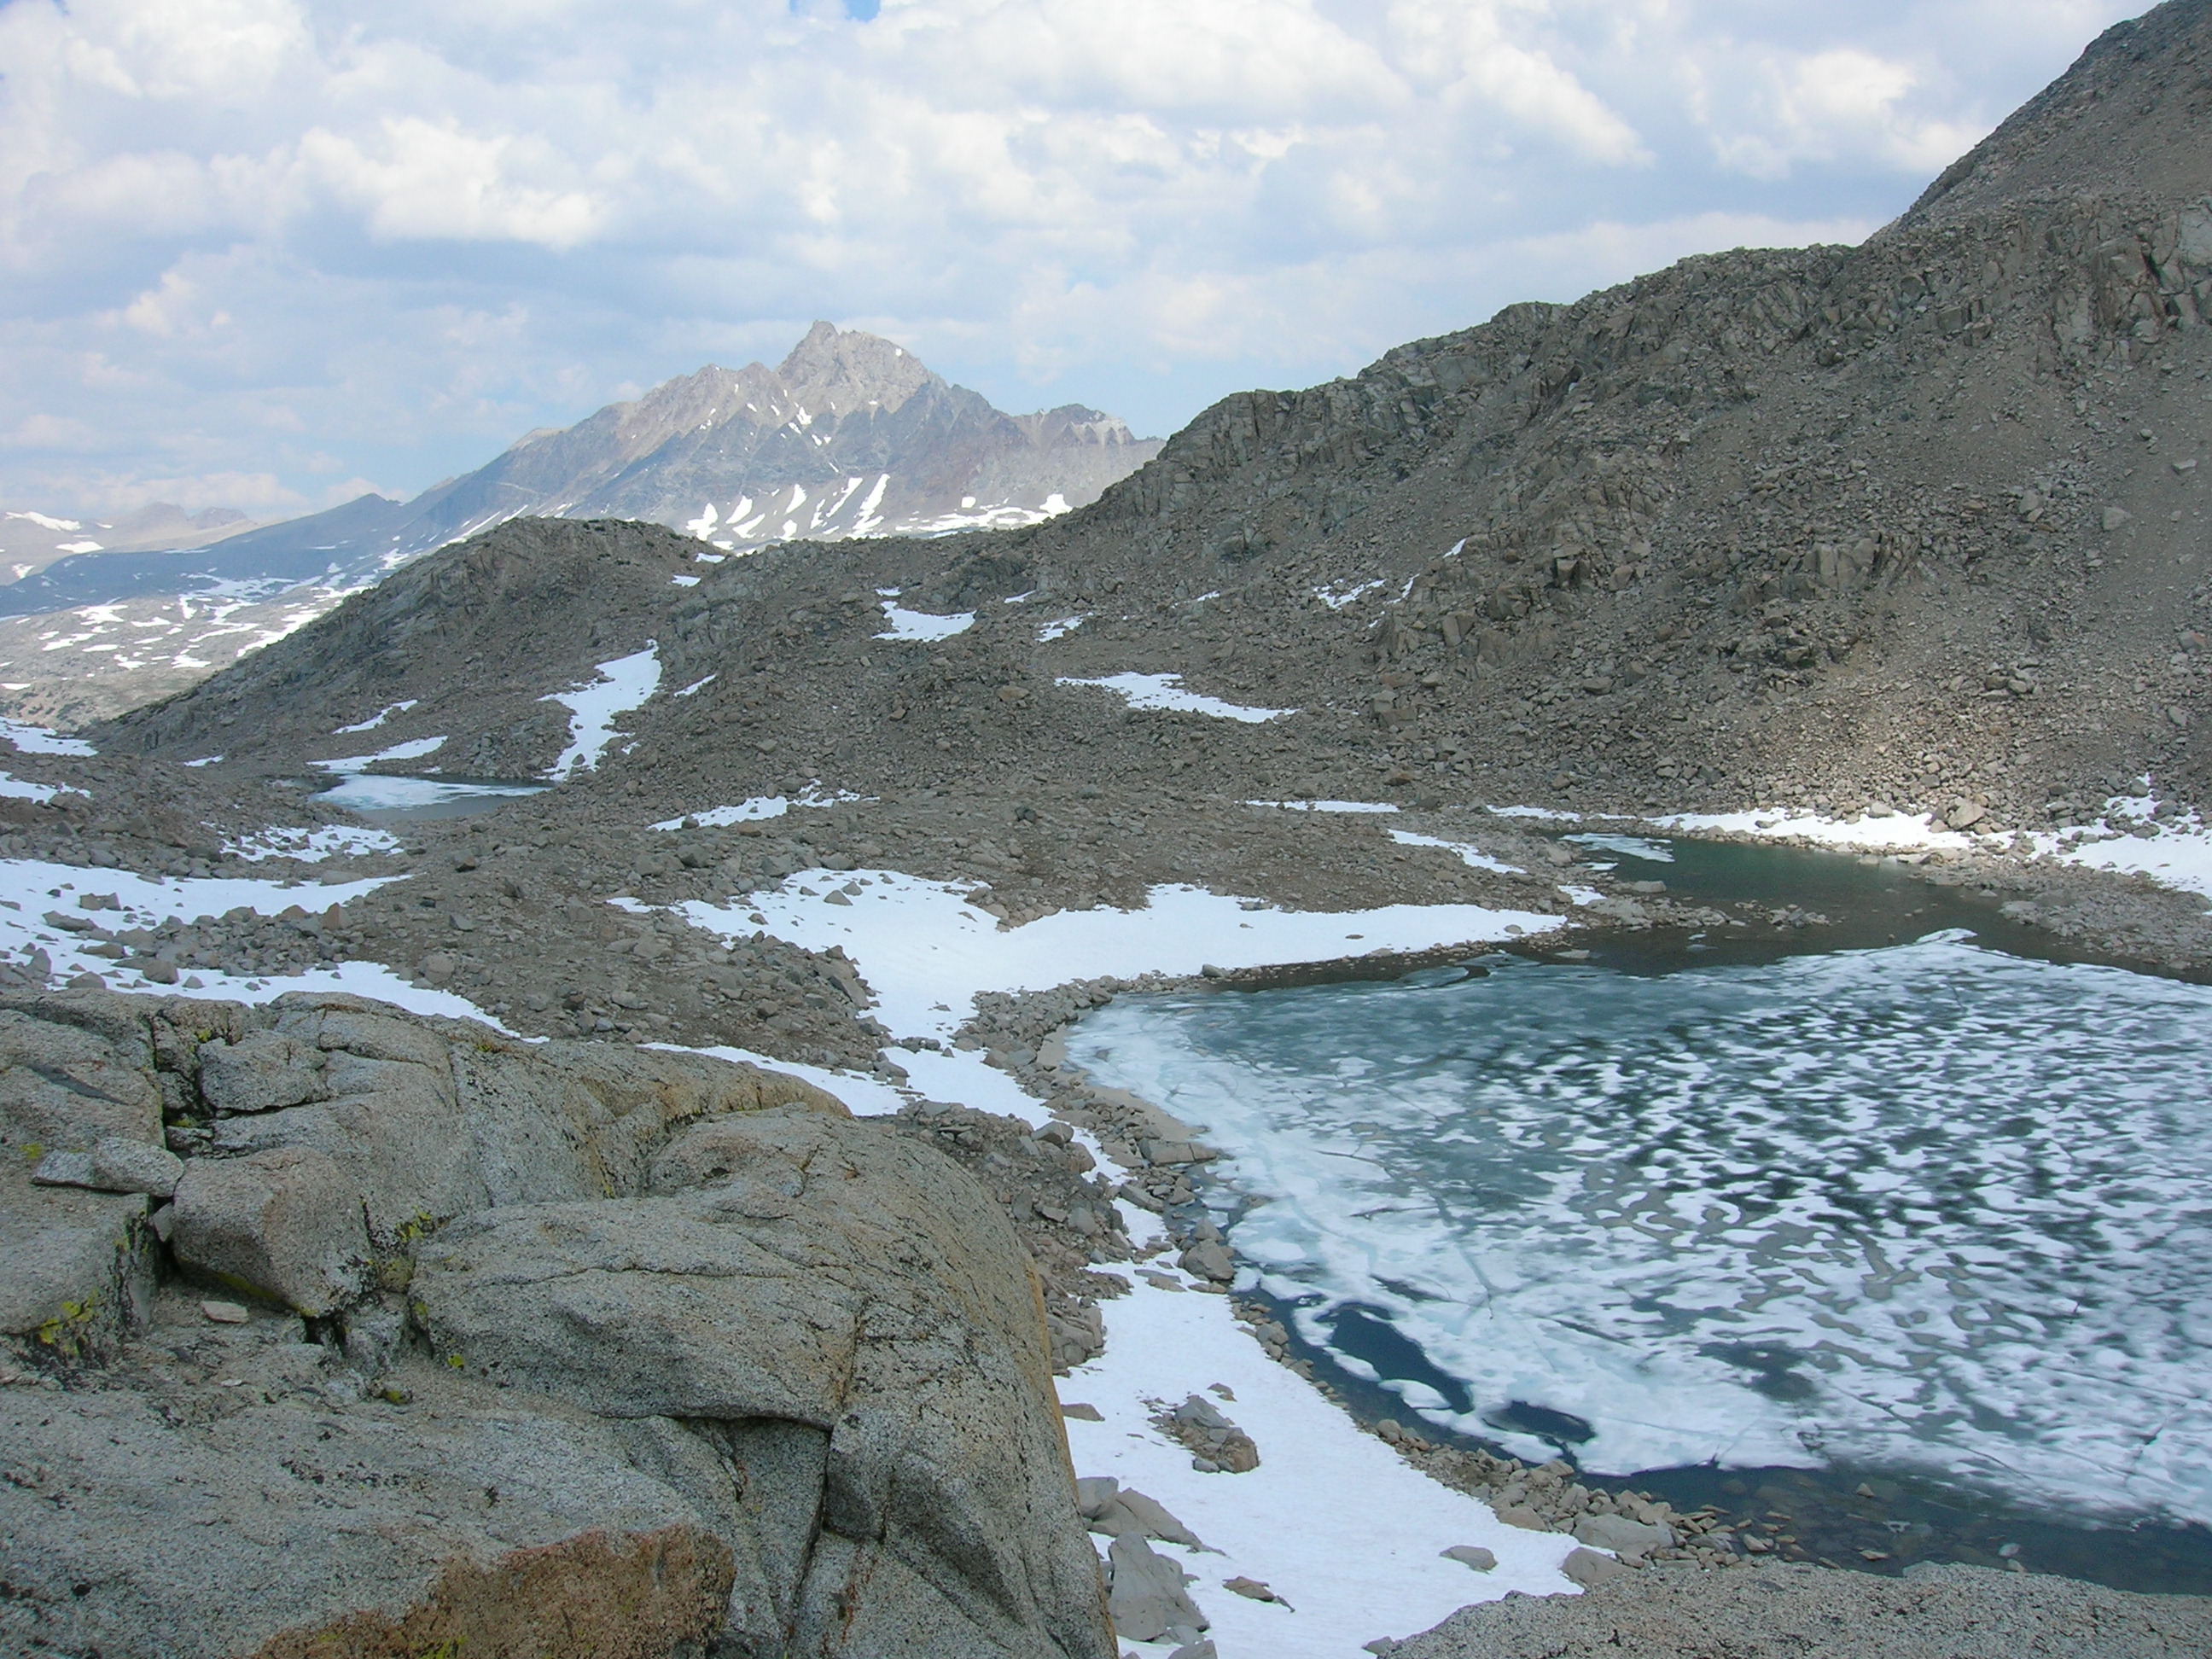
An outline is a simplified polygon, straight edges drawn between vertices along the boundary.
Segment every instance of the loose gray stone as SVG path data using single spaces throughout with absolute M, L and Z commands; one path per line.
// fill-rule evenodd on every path
M 1118 1492 L 1118 1480 L 1113 1477 L 1079 1478 L 1076 1483 L 1078 1512 L 1087 1519 L 1096 1518 L 1113 1503 Z
M 1188 1577 L 1171 1560 L 1156 1553 L 1140 1536 L 1125 1535 L 1115 1539 L 1109 1552 L 1110 1584 L 1109 1607 L 1115 1632 L 1126 1641 L 1157 1642 L 1179 1626 L 1201 1632 L 1210 1626 L 1184 1589 Z
M 53 1152 L 46 1154 L 40 1160 L 31 1177 L 33 1182 L 40 1185 L 96 1189 L 93 1172 L 93 1160 L 90 1152 Z
M 1440 1553 L 1442 1558 L 1457 1561 L 1474 1571 L 1486 1572 L 1492 1571 L 1498 1564 L 1496 1555 L 1489 1549 L 1480 1547 L 1462 1545 L 1449 1547 Z
M 1066 1455 L 1025 1253 L 996 1200 L 942 1155 L 870 1125 L 799 1107 L 707 1121 L 680 1134 L 651 1165 L 650 1191 L 629 1198 L 509 1206 L 457 1218 L 423 1246 L 408 1294 L 433 1352 L 459 1375 L 507 1382 L 612 1419 L 796 1425 L 819 1449 L 812 1495 L 820 1532 L 760 1594 L 790 1613 L 763 1651 L 1110 1654 L 1097 1612 L 1096 1560 L 1071 1510 Z
M 1233 1255 L 1224 1245 L 1214 1242 L 1194 1245 L 1179 1255 L 1177 1263 L 1184 1271 L 1216 1283 L 1224 1283 L 1233 1280 L 1236 1271 Z
M 1618 1515 L 1589 1515 L 1577 1519 L 1571 1534 L 1580 1543 L 1612 1551 L 1626 1561 L 1639 1559 L 1656 1549 L 1670 1547 L 1676 1542 L 1675 1534 L 1667 1527 L 1647 1524 Z
M 1656 1562 L 1638 1571 L 1620 1571 L 1586 1594 L 1507 1598 L 1465 1607 L 1433 1629 L 1394 1645 L 1401 1659 L 1710 1659 L 1719 1654 L 1739 1659 L 2196 1659 L 2212 1650 L 2212 1597 L 2129 1594 L 2054 1576 L 1923 1563 L 1898 1578 L 1800 1565 L 1765 1564 L 1711 1571 L 1685 1563 Z
M 250 1033 L 235 1042 L 216 1041 L 202 1045 L 199 1053 L 201 1092 L 207 1103 L 221 1115 L 259 1113 L 295 1105 L 324 1097 L 323 1056 L 313 1046 L 270 1030 Z

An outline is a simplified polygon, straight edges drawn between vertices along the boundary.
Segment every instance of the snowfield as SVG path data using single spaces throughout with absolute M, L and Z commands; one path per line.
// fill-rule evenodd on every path
M 1250 724 L 1263 723 L 1298 713 L 1295 708 L 1269 708 L 1237 705 L 1182 689 L 1181 675 L 1125 673 L 1098 678 L 1060 678 L 1056 683 L 1062 685 L 1096 687 L 1120 696 L 1132 708 L 1193 713 Z

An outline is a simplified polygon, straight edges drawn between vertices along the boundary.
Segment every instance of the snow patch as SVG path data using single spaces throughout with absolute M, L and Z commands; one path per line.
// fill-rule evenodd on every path
M 2163 885 L 2212 897 L 2212 830 L 2195 809 L 2177 819 L 2153 819 L 2160 805 L 2154 795 L 2140 797 L 2115 797 L 2106 804 L 2106 817 L 2091 830 L 2036 833 L 2027 838 L 2037 853 L 2068 864 L 2118 872 L 2145 874 Z M 2109 820 L 2121 817 L 2133 827 L 2116 830 Z
M 1095 687 L 1115 692 L 1134 708 L 1194 713 L 1247 723 L 1263 723 L 1298 713 L 1296 708 L 1267 708 L 1238 705 L 1182 690 L 1181 675 L 1125 673 L 1100 678 L 1060 678 L 1057 684 Z
M 1822 846 L 1856 851 L 1964 850 L 1975 844 L 1972 836 L 1936 826 L 1931 815 L 1896 814 L 1844 822 L 1811 813 L 1799 815 L 1785 809 L 1717 814 L 1679 814 L 1645 820 L 1656 827 L 1685 830 L 1715 830 L 1769 838 L 1798 838 Z
M 311 761 L 309 764 L 319 769 L 345 776 L 365 772 L 368 767 L 377 763 L 419 758 L 434 752 L 447 740 L 443 735 L 405 741 L 372 754 Z
M 670 833 L 684 828 L 686 818 L 700 828 L 720 828 L 744 822 L 757 821 L 783 816 L 793 804 L 805 808 L 859 802 L 870 799 L 846 791 L 825 792 L 811 786 L 793 801 L 781 795 L 753 798 L 738 804 L 724 805 L 654 823 L 649 828 Z
M 644 704 L 659 687 L 661 673 L 656 641 L 649 641 L 641 651 L 598 665 L 600 679 L 580 688 L 541 698 L 565 706 L 571 713 L 569 744 L 543 775 L 555 781 L 564 781 L 578 769 L 592 770 L 613 740 L 613 719 Z
M 974 612 L 939 615 L 903 609 L 887 598 L 882 601 L 887 627 L 873 637 L 879 639 L 919 641 L 935 641 L 959 635 L 972 627 L 976 617 Z
M 1108 1337 L 1104 1353 L 1058 1382 L 1062 1399 L 1096 1406 L 1103 1422 L 1069 1419 L 1065 1425 L 1078 1476 L 1111 1476 L 1158 1500 L 1216 1554 L 1153 1546 L 1199 1577 L 1188 1591 L 1211 1622 L 1208 1636 L 1225 1655 L 1290 1659 L 1357 1659 L 1364 1643 L 1425 1630 L 1468 1603 L 1522 1595 L 1573 1593 L 1559 1570 L 1574 1540 L 1506 1526 L 1483 1504 L 1425 1476 L 1262 1350 L 1237 1324 L 1225 1297 L 1167 1290 L 1138 1277 L 1129 1295 L 1098 1303 Z M 1254 1437 L 1262 1459 L 1256 1468 L 1233 1475 L 1194 1471 L 1190 1452 L 1151 1424 L 1152 1412 L 1194 1395 L 1210 1400 Z M 1499 1565 L 1480 1575 L 1440 1553 L 1460 1544 L 1490 1548 Z M 1250 1601 L 1222 1587 L 1237 1576 L 1265 1583 L 1289 1605 Z M 1229 1389 L 1233 1403 L 1210 1391 L 1216 1383 Z
M 1506 863 L 1469 844 L 1407 831 L 1393 830 L 1390 833 L 1393 841 L 1401 845 L 1443 848 L 1453 853 L 1471 867 L 1503 874 L 1526 874 L 1524 869 Z
M 184 988 L 150 981 L 129 964 L 88 953 L 94 938 L 53 927 L 40 920 L 51 909 L 76 914 L 75 896 L 79 892 L 113 895 L 118 908 L 84 914 L 104 929 L 151 928 L 173 917 L 186 921 L 244 906 L 262 915 L 277 915 L 295 904 L 313 912 L 357 899 L 404 877 L 376 878 L 328 885 L 242 878 L 153 878 L 118 869 L 89 869 L 37 860 L 0 860 L 0 955 L 45 951 L 55 975 L 64 979 L 87 971 L 99 975 L 110 989 L 168 996 L 185 994 L 263 1003 L 291 990 L 337 990 L 388 1001 L 417 1012 L 471 1018 L 496 1026 L 499 1023 L 458 995 L 416 988 L 383 964 L 353 961 L 294 975 L 238 977 L 214 969 L 191 970 L 202 985 Z
M 88 794 L 87 791 L 70 786 L 56 786 L 19 780 L 3 771 L 0 771 L 0 797 L 28 799 L 42 803 L 50 802 L 60 793 L 82 795 Z
M 1247 806 L 1268 807 L 1293 811 L 1307 811 L 1331 813 L 1375 814 L 1396 814 L 1401 809 L 1394 804 L 1357 801 L 1321 800 L 1265 800 L 1255 799 L 1243 802 Z
M 409 699 L 386 706 L 372 717 L 355 724 L 337 728 L 332 735 L 341 735 L 368 731 L 382 726 L 395 714 L 402 714 L 417 706 L 419 700 Z
M 1340 584 L 1331 587 L 1313 589 L 1314 596 L 1332 610 L 1341 610 L 1357 602 L 1369 593 L 1382 588 L 1385 584 L 1380 578 L 1357 584 Z
M 896 1036 L 949 1037 L 968 1018 L 980 992 L 1042 990 L 1081 978 L 1160 972 L 1193 975 L 1208 963 L 1230 969 L 1482 942 L 1557 927 L 1559 915 L 1464 905 L 1400 905 L 1348 913 L 1246 908 L 1243 899 L 1186 886 L 1155 886 L 1145 909 L 1062 911 L 1011 929 L 966 899 L 968 890 L 891 871 L 830 872 L 813 869 L 726 906 L 695 900 L 676 907 L 697 927 L 731 939 L 760 930 L 812 950 L 842 945 L 874 994 L 877 1015 Z M 834 906 L 799 891 L 844 890 L 850 903 Z
M 384 830 L 348 826 L 293 827 L 278 825 L 226 843 L 225 853 L 255 863 L 276 856 L 302 862 L 323 862 L 334 854 L 348 857 L 398 851 L 401 843 Z

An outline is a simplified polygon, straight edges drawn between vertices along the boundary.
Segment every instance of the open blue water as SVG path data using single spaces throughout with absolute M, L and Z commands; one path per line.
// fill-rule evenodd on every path
M 2212 1520 L 2212 989 L 2106 967 L 2003 955 L 1954 929 L 1895 942 L 1750 959 L 1571 963 L 1505 956 L 1396 981 L 1121 999 L 1071 1032 L 1070 1057 L 1096 1079 L 1156 1100 L 1227 1150 L 1216 1201 L 1236 1204 L 1231 1239 L 1308 1340 L 1428 1420 L 1540 1459 L 1565 1448 L 1590 1471 L 1823 1465 L 1936 1478 L 2071 1516 Z

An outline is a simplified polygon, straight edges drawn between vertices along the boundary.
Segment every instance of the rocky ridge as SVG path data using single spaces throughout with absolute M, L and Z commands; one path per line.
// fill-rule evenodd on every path
M 852 541 L 781 548 L 704 569 L 606 642 L 609 653 L 655 641 L 673 689 L 638 710 L 604 782 L 665 817 L 807 781 L 871 795 L 940 780 L 969 793 L 1009 795 L 1050 781 L 1134 797 L 1198 777 L 1230 799 L 1326 795 L 1643 812 L 1798 805 L 1834 815 L 1925 809 L 1977 831 L 2065 827 L 2142 784 L 2178 804 L 2202 799 L 2209 587 L 2194 482 L 2212 431 L 2212 362 L 2195 294 L 2212 274 L 2212 210 L 2109 163 L 2128 143 L 2188 152 L 2204 9 L 2179 3 L 2102 40 L 2031 112 L 2101 135 L 2067 191 L 1998 167 L 2019 132 L 1863 247 L 1712 255 L 1565 307 L 1515 306 L 1481 327 L 1401 348 L 1352 381 L 1224 400 L 1089 509 L 1026 530 L 936 544 Z M 260 662 L 122 724 L 115 740 L 155 756 L 180 755 L 228 714 L 258 703 L 262 731 L 233 760 L 260 770 L 298 766 L 312 732 L 355 720 L 361 696 L 310 697 L 276 719 L 262 692 L 295 655 L 375 653 L 386 630 L 369 595 Z M 1278 718 L 1133 708 L 1094 683 L 1127 674 L 1179 676 L 1182 688 Z M 507 735 L 521 702 L 488 682 L 465 741 L 536 759 Z M 506 646 L 544 688 L 589 670 L 552 632 Z M 933 641 L 888 636 L 879 589 L 911 609 L 975 619 Z M 572 532 L 512 523 L 480 544 L 493 563 L 530 561 Z M 425 700 L 404 736 L 429 727 L 431 675 L 396 660 L 363 693 Z

